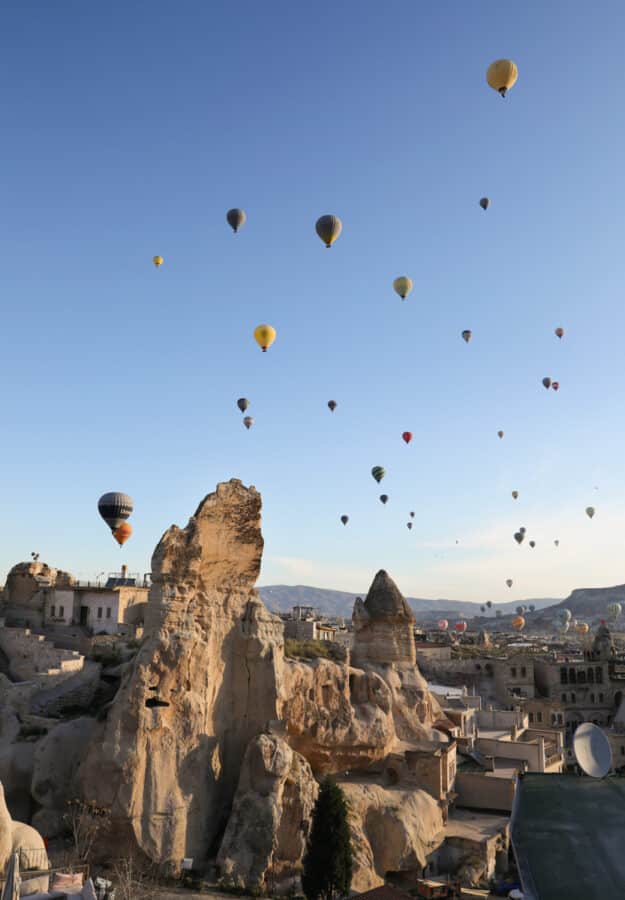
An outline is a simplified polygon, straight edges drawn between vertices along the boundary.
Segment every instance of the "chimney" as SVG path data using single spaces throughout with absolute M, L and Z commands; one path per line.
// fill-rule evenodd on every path
M 121 567 L 121 576 L 122 580 L 127 578 L 128 566 L 124 563 Z

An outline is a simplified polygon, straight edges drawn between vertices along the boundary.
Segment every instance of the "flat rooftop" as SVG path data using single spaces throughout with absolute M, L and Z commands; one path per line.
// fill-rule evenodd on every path
M 564 774 L 527 773 L 520 776 L 511 821 L 511 835 L 526 900 L 622 900 L 625 896 L 625 853 L 622 848 L 625 831 L 625 778 L 615 776 L 602 779 Z

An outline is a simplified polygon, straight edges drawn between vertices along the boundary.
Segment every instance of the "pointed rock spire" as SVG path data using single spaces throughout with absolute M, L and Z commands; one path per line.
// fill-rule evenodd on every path
M 364 607 L 371 620 L 389 619 L 404 620 L 414 621 L 414 616 L 407 602 L 392 579 L 385 570 L 379 570 L 372 583 L 364 603 Z

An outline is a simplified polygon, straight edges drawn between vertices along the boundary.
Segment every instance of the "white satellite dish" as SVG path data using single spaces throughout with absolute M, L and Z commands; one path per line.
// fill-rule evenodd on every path
M 577 728 L 573 737 L 573 750 L 577 763 L 586 774 L 594 778 L 602 778 L 606 776 L 612 767 L 612 753 L 608 739 L 601 729 L 592 723 L 583 723 Z

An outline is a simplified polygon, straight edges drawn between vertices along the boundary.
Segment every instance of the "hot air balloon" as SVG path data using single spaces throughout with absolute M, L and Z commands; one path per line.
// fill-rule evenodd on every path
M 409 522 L 405 524 L 407 524 L 407 528 L 410 530 L 412 530 L 413 524 L 412 522 Z
M 511 579 L 507 579 L 506 582 L 506 586 L 507 584 L 508 588 L 511 588 L 513 584 L 513 580 Z
M 542 383 L 544 387 L 548 390 L 551 386 L 551 378 L 547 377 L 546 377 L 542 379 Z
M 488 609 L 491 609 L 493 604 L 492 605 L 492 601 L 487 601 L 486 605 Z
M 276 338 L 276 331 L 272 326 L 265 324 L 257 326 L 254 332 L 254 337 L 257 342 L 263 351 L 264 352 L 272 345 Z
M 336 401 L 332 400 L 329 400 L 327 404 L 329 409 L 333 412 L 336 409 L 337 405 Z
M 228 211 L 226 216 L 228 224 L 232 227 L 234 233 L 237 233 L 240 227 L 242 227 L 246 220 L 246 214 L 242 209 L 234 208 Z
M 411 432 L 406 431 L 402 433 L 402 438 L 406 444 L 408 444 L 412 441 L 413 435 Z
M 385 477 L 385 471 L 383 467 L 379 466 L 374 466 L 371 471 L 371 474 L 378 484 Z
M 246 416 L 243 420 L 243 423 L 248 430 L 251 428 L 254 423 L 254 418 L 250 416 Z
M 595 513 L 595 508 L 590 506 L 588 507 L 587 507 L 585 511 L 588 517 L 592 519 L 594 517 Z
M 533 549 L 535 547 L 536 543 L 534 540 L 530 540 L 529 542 L 529 546 Z
M 518 70 L 516 64 L 511 60 L 505 59 L 495 60 L 488 68 L 486 75 L 487 83 L 503 97 L 505 97 L 509 89 L 513 87 L 517 80 L 518 76 Z
M 514 538 L 520 546 L 524 539 L 524 535 L 523 533 L 519 531 L 514 534 Z
M 413 519 L 415 516 L 415 512 L 413 511 L 412 512 L 411 510 L 410 515 Z
M 337 216 L 331 215 L 323 215 L 316 221 L 316 231 L 321 240 L 325 243 L 326 247 L 329 249 L 342 232 L 342 222 Z
M 383 505 L 384 504 L 385 505 L 388 501 L 389 497 L 385 494 L 381 494 L 379 498 Z
M 164 260 L 162 256 L 158 255 L 153 257 L 153 264 L 154 264 L 156 268 L 158 268 L 163 264 Z
M 512 494 L 513 499 L 517 499 L 519 495 L 519 493 L 517 490 L 513 490 L 511 496 Z
M 241 412 L 245 412 L 249 406 L 249 400 L 246 398 L 239 398 L 237 401 L 237 405 L 239 409 Z
M 520 605 L 516 607 L 515 611 L 517 615 L 521 616 L 523 615 L 525 611 L 525 607 L 522 605 Z
M 483 210 L 487 210 L 490 204 L 490 201 L 488 197 L 484 197 L 480 199 L 479 204 Z
M 472 336 L 472 331 L 467 329 L 466 329 L 462 331 L 461 335 L 464 341 L 467 343 L 471 340 Z
M 131 537 L 132 533 L 132 527 L 128 522 L 124 522 L 117 527 L 117 528 L 113 530 L 113 535 L 120 547 Z
M 437 625 L 439 630 L 444 631 L 448 629 L 449 625 L 448 620 L 444 619 L 442 619 L 438 621 Z
M 555 333 L 558 338 L 561 339 L 565 333 L 563 328 L 562 327 L 558 327 L 555 329 Z
M 459 621 L 454 624 L 454 630 L 458 633 L 462 633 L 466 632 L 468 626 L 467 625 L 466 621 Z
M 403 301 L 413 289 L 413 281 L 407 276 L 400 276 L 395 279 L 393 283 L 393 288 Z
M 347 524 L 349 520 L 349 516 L 345 515 L 341 515 L 340 519 L 343 525 L 345 525 Z
M 525 620 L 522 615 L 518 615 L 512 619 L 512 628 L 515 630 L 520 631 L 524 628 L 525 624 Z
M 564 622 L 569 622 L 572 617 L 570 610 L 565 608 L 563 608 L 558 611 L 557 616 L 558 620 Z
M 525 535 L 526 531 L 526 528 L 522 526 L 519 530 L 521 534 Z
M 129 517 L 133 510 L 133 500 L 126 494 L 118 492 L 109 492 L 101 496 L 98 502 L 98 510 L 101 516 L 113 532 Z
M 551 386 L 554 391 L 558 391 L 559 387 L 559 383 L 558 381 L 554 381 Z
M 578 622 L 575 627 L 576 632 L 581 636 L 585 635 L 589 632 L 590 628 L 588 624 L 583 622 Z
M 554 545 L 557 547 L 559 547 L 559 539 L 555 539 L 554 541 Z
M 483 613 L 487 612 L 486 611 L 486 607 L 483 605 L 481 606 L 480 607 L 480 611 Z
M 536 609 L 535 604 L 530 604 L 529 607 L 529 611 L 533 613 L 535 610 Z
M 497 432 L 499 438 L 502 439 L 504 436 L 504 432 L 500 430 L 500 431 Z
M 617 602 L 612 602 L 608 605 L 607 610 L 609 615 L 614 621 L 621 615 L 622 611 L 622 605 Z

